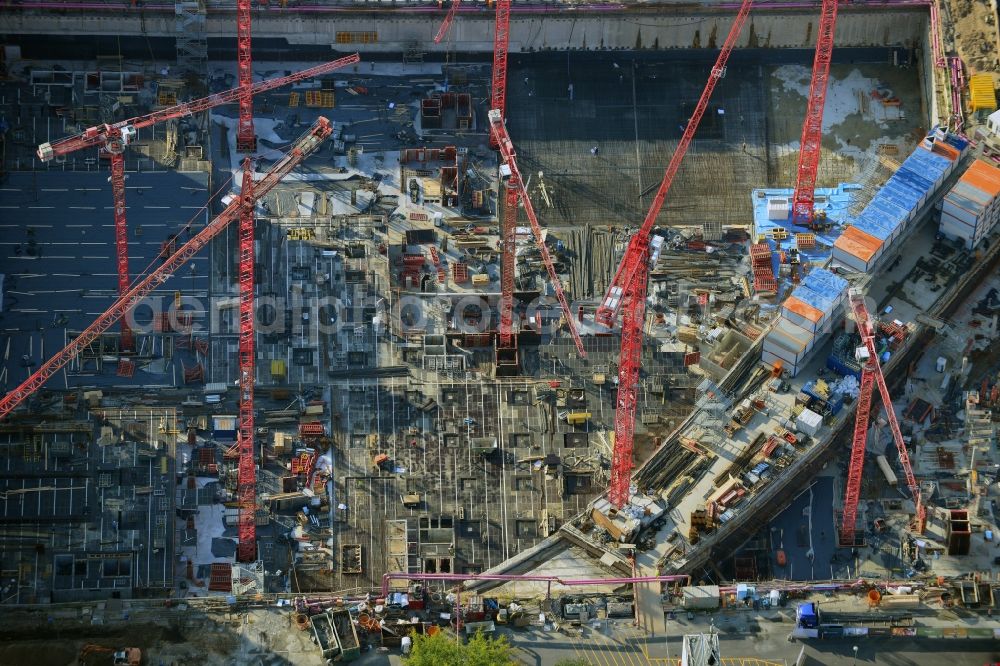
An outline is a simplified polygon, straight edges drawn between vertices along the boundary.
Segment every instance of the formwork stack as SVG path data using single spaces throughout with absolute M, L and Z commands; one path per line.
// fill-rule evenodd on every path
M 770 245 L 765 241 L 751 244 L 750 250 L 751 264 L 754 277 L 753 287 L 755 291 L 760 292 L 777 293 L 777 284 L 774 273 L 772 263 L 772 253 Z

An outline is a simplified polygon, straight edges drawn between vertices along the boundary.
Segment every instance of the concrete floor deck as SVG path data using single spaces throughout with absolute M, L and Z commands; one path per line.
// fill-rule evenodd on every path
M 12 387 L 26 378 L 37 364 L 65 345 L 67 336 L 90 325 L 117 298 L 117 283 L 114 220 L 106 170 L 85 172 L 59 171 L 11 174 L 0 189 L 0 208 L 3 212 L 3 238 L 0 242 L 0 272 L 5 274 L 3 313 L 0 317 L 5 352 L 1 385 Z M 181 234 L 185 224 L 193 219 L 193 230 L 199 230 L 206 222 L 207 174 L 160 171 L 153 173 L 127 173 L 130 268 L 133 279 L 159 265 L 160 246 L 170 234 Z M 149 296 L 149 303 L 158 313 L 173 307 L 175 290 L 187 296 L 196 310 L 205 312 L 210 269 L 207 252 L 194 257 L 187 268 Z M 98 372 L 93 365 L 84 371 L 85 378 L 75 379 L 68 370 L 52 382 L 60 387 L 83 384 L 182 384 L 180 358 L 191 364 L 194 358 L 177 355 L 177 364 L 141 364 L 131 382 L 114 374 L 115 363 Z M 137 332 L 151 322 L 150 307 L 136 309 Z M 33 256 L 28 249 L 32 239 L 38 246 Z M 22 360 L 27 355 L 30 367 Z

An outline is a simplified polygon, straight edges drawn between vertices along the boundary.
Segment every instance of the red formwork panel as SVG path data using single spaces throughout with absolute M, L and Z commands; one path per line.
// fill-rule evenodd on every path
M 232 577 L 231 564 L 227 563 L 213 563 L 211 566 L 208 589 L 211 591 L 230 592 L 232 588 Z

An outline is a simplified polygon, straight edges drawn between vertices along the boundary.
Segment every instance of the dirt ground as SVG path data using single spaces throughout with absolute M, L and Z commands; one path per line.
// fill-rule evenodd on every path
M 998 34 L 996 0 L 947 0 L 942 7 L 942 19 L 946 52 L 956 51 L 966 65 L 968 75 L 979 73 L 993 73 L 995 86 L 1000 70 L 1000 38 Z
M 202 666 L 235 666 L 244 664 L 318 666 L 324 663 L 310 639 L 311 634 L 294 628 L 287 609 L 263 608 L 240 613 L 210 613 L 194 610 L 167 616 L 154 610 L 131 610 L 132 619 L 96 625 L 76 619 L 46 617 L 44 613 L 28 614 L 6 617 L 0 627 L 0 666 L 111 666 L 113 650 L 125 647 L 138 647 L 143 651 L 143 666 L 179 666 L 191 664 Z

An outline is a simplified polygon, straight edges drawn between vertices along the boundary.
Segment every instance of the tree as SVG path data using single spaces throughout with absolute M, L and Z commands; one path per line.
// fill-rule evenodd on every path
M 517 666 L 518 662 L 511 655 L 511 647 L 506 637 L 502 636 L 495 638 L 487 637 L 481 632 L 477 632 L 471 640 L 465 645 L 464 664 L 471 666 Z
M 581 658 L 569 658 L 558 661 L 554 666 L 592 666 L 591 662 Z
M 412 634 L 413 641 L 411 654 L 404 659 L 407 666 L 517 666 L 518 662 L 511 656 L 512 648 L 505 637 L 493 638 L 478 632 L 465 644 L 455 640 L 442 632 L 432 635 L 422 635 Z

